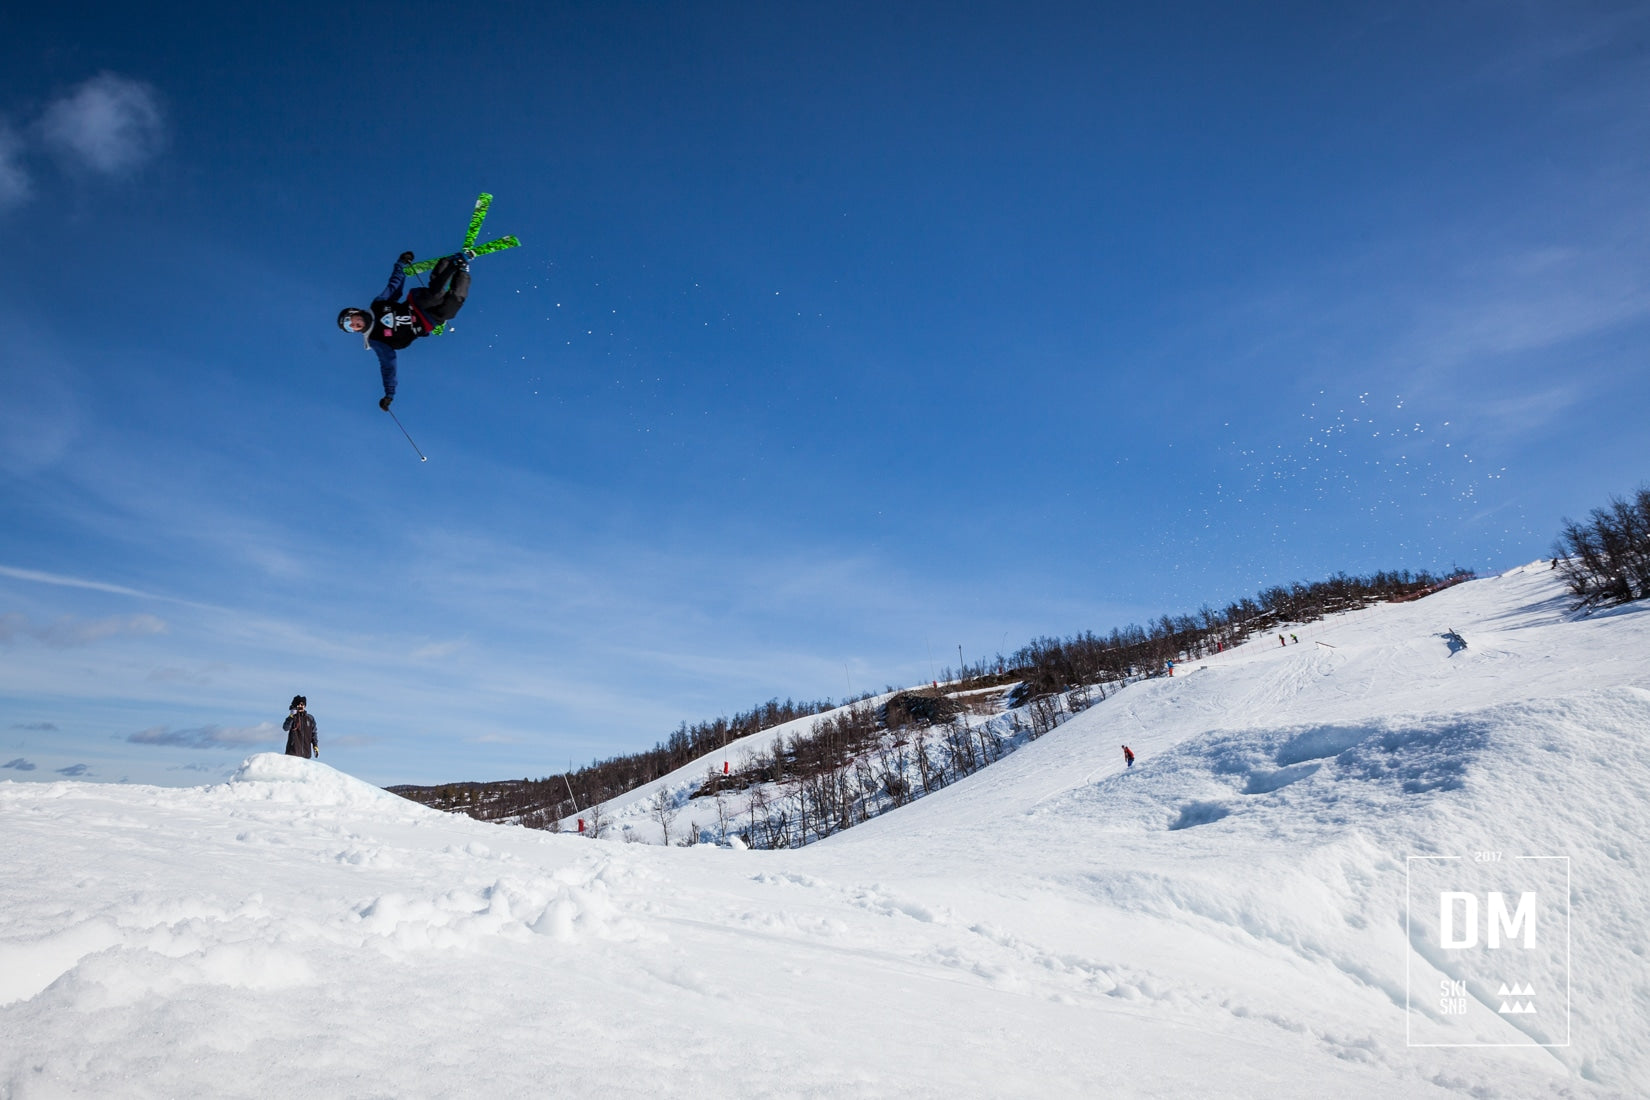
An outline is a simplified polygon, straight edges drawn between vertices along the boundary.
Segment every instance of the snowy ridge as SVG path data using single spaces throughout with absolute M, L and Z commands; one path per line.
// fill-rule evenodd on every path
M 603 812 L 622 829 L 626 826 L 639 829 L 651 840 L 658 843 L 657 830 L 648 825 L 649 806 L 662 790 L 678 807 L 688 807 L 691 795 L 705 782 L 708 773 L 720 773 L 724 761 L 735 764 L 755 754 L 769 752 L 793 737 L 808 734 L 817 723 L 830 719 L 853 707 L 878 708 L 896 693 L 886 692 L 816 714 L 796 718 L 730 741 L 725 748 L 699 758 L 657 779 L 638 786 L 604 805 Z M 587 814 L 569 814 L 559 822 L 562 830 L 576 830 L 579 818 Z
M 469 821 L 387 796 L 317 763 L 256 755 L 230 783 L 192 790 L 0 782 L 0 1096 L 459 1096 L 481 1091 L 719 1096 L 1642 1096 L 1650 1083 L 1647 883 L 1640 846 L 1650 827 L 1650 619 L 1642 605 L 1578 620 L 1543 566 L 1299 629 L 1300 646 L 1258 640 L 1166 678 L 1137 683 L 971 778 L 804 850 L 763 852 L 603 843 Z M 1569 1046 L 1480 1049 L 1406 1047 L 1407 980 L 1451 980 L 1457 963 L 1405 932 L 1405 860 L 1484 848 L 1568 855 L 1573 866 L 1573 1003 Z M 1550 976 L 1534 974 L 1528 1012 L 1501 1012 L 1492 986 L 1474 1021 L 1489 1037 L 1538 1037 Z M 1125 770 L 1120 742 L 1141 755 Z

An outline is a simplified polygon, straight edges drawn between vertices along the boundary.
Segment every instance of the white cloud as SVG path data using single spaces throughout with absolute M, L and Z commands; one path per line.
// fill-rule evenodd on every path
M 461 639 L 438 643 L 429 643 L 414 650 L 410 655 L 413 660 L 431 660 L 449 657 L 468 648 L 470 643 Z
M 0 577 L 64 587 L 78 588 L 143 599 L 160 601 L 192 607 L 213 610 L 204 605 L 173 597 L 144 591 L 115 584 L 58 574 L 0 565 Z
M 281 732 L 273 723 L 266 722 L 248 727 L 226 727 L 215 725 L 179 730 L 174 730 L 164 726 L 153 727 L 130 734 L 126 739 L 129 743 L 194 748 L 240 748 L 273 742 L 283 737 Z
M 0 576 L 21 580 L 70 587 L 80 588 L 151 599 L 156 598 L 147 593 L 117 585 L 31 570 L 0 565 Z
M 145 83 L 106 72 L 91 79 L 49 105 L 39 123 L 40 133 L 47 146 L 65 163 L 106 175 L 120 175 L 137 167 L 157 153 L 165 139 L 165 126 L 157 92 Z
M 489 733 L 465 739 L 466 743 L 479 744 L 519 745 L 526 743 L 524 738 L 504 734 Z
M 175 683 L 205 686 L 213 684 L 230 673 L 230 666 L 222 662 L 212 662 L 192 667 L 180 666 L 164 666 L 153 669 L 147 676 L 148 681 L 156 683 Z
M 19 204 L 30 196 L 31 188 L 29 177 L 21 162 L 23 144 L 18 135 L 7 125 L 0 123 L 0 210 Z
M 47 625 L 35 625 L 24 615 L 15 612 L 0 615 L 0 642 L 8 642 L 17 637 L 28 637 L 58 649 L 81 646 L 118 636 L 148 636 L 166 633 L 167 623 L 153 615 L 111 616 L 94 620 L 84 620 L 66 615 Z

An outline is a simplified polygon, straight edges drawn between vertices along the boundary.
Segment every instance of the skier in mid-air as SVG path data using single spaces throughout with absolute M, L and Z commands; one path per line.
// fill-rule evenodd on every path
M 365 344 L 377 355 L 385 394 L 378 406 L 388 412 L 397 390 L 397 351 L 426 336 L 457 315 L 465 302 L 470 287 L 469 258 L 475 254 L 469 249 L 442 258 L 432 270 L 428 287 L 415 287 L 403 300 L 401 296 L 406 274 L 404 268 L 415 260 L 411 250 L 399 256 L 386 287 L 367 310 L 349 306 L 339 312 L 337 322 L 342 331 L 365 335 Z

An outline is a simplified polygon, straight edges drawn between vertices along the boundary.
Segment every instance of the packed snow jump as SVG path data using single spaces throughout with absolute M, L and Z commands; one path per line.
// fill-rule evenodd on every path
M 466 302 L 471 283 L 470 261 L 478 256 L 519 246 L 516 236 L 505 236 L 478 245 L 476 241 L 493 197 L 484 192 L 477 197 L 461 249 L 435 259 L 417 260 L 411 250 L 399 254 L 387 284 L 367 309 L 347 306 L 338 313 L 337 323 L 342 331 L 363 335 L 363 344 L 378 357 L 384 391 L 379 407 L 389 413 L 397 388 L 397 352 L 409 346 L 415 339 L 442 334 Z M 429 284 L 414 288 L 402 299 L 406 276 L 430 272 Z

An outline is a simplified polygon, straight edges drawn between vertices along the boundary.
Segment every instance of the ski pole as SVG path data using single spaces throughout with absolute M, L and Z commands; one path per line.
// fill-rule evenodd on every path
M 386 409 L 402 432 L 414 450 L 418 455 L 421 461 L 427 461 L 427 457 L 423 453 L 394 413 L 393 410 Z

